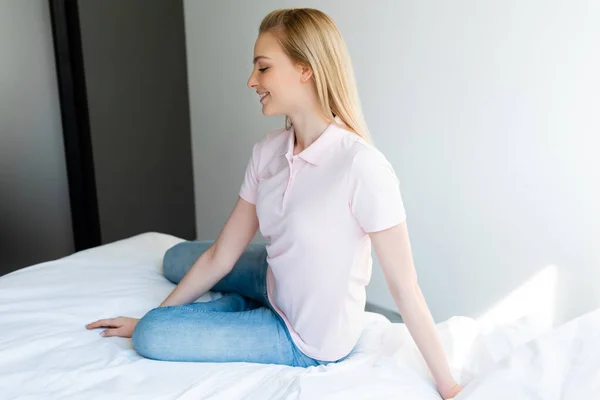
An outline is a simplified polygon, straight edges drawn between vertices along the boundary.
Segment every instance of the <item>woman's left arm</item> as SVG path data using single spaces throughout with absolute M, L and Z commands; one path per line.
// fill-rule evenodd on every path
M 432 316 L 417 282 L 417 275 L 414 265 L 406 222 L 404 222 L 391 228 L 377 232 L 369 233 L 374 248 L 378 259 L 382 267 L 387 284 L 402 317 L 404 322 L 427 364 L 434 378 L 439 393 L 445 399 L 451 398 L 457 395 L 462 388 L 454 380 Z

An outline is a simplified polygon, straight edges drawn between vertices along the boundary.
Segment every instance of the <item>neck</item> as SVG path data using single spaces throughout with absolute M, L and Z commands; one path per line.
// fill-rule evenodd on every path
M 292 116 L 290 116 L 294 129 L 295 139 L 294 154 L 298 154 L 313 143 L 326 129 L 330 123 L 323 115 L 315 112 Z

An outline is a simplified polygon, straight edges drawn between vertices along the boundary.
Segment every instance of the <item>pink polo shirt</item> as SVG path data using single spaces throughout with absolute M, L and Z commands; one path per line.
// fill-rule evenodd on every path
M 267 288 L 268 298 L 285 323 L 296 346 L 309 357 L 324 361 L 335 361 L 349 354 L 361 335 L 366 297 L 365 287 L 370 280 L 372 264 L 370 238 L 367 233 L 387 229 L 403 222 L 406 218 L 398 181 L 392 166 L 381 152 L 354 133 L 332 123 L 313 143 L 297 155 L 293 155 L 295 136 L 293 130 L 278 129 L 270 132 L 259 142 L 254 145 L 239 194 L 245 200 L 255 205 L 261 234 L 267 239 Z

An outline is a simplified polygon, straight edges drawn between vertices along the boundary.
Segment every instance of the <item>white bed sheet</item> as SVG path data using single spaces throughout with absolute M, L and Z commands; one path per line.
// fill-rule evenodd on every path
M 137 355 L 129 339 L 100 337 L 99 330 L 87 331 L 83 325 L 97 319 L 118 316 L 140 317 L 163 300 L 175 286 L 162 276 L 161 262 L 165 251 L 183 239 L 159 233 L 150 232 L 51 261 L 19 270 L 0 278 L 0 399 L 261 399 L 440 399 L 428 370 L 404 324 L 393 324 L 379 314 L 367 313 L 364 332 L 354 352 L 342 363 L 303 369 L 283 366 L 245 363 L 179 363 L 150 360 Z M 485 327 L 470 318 L 454 317 L 437 325 L 456 380 L 468 386 L 456 399 L 600 399 L 600 310 L 582 316 L 555 330 L 541 335 L 526 324 L 507 326 Z M 219 293 L 207 293 L 198 302 L 218 297 Z

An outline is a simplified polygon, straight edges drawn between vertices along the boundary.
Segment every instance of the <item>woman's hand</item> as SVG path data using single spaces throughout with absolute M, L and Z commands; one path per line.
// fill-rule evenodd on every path
M 109 328 L 100 333 L 101 336 L 109 337 L 114 336 L 129 338 L 131 338 L 135 327 L 140 319 L 133 318 L 123 317 L 118 317 L 116 318 L 99 320 L 86 325 L 87 330 L 98 328 Z
M 444 400 L 455 398 L 462 390 L 464 388 L 457 383 L 453 383 L 452 385 L 442 386 L 444 387 L 438 387 L 438 391 Z

